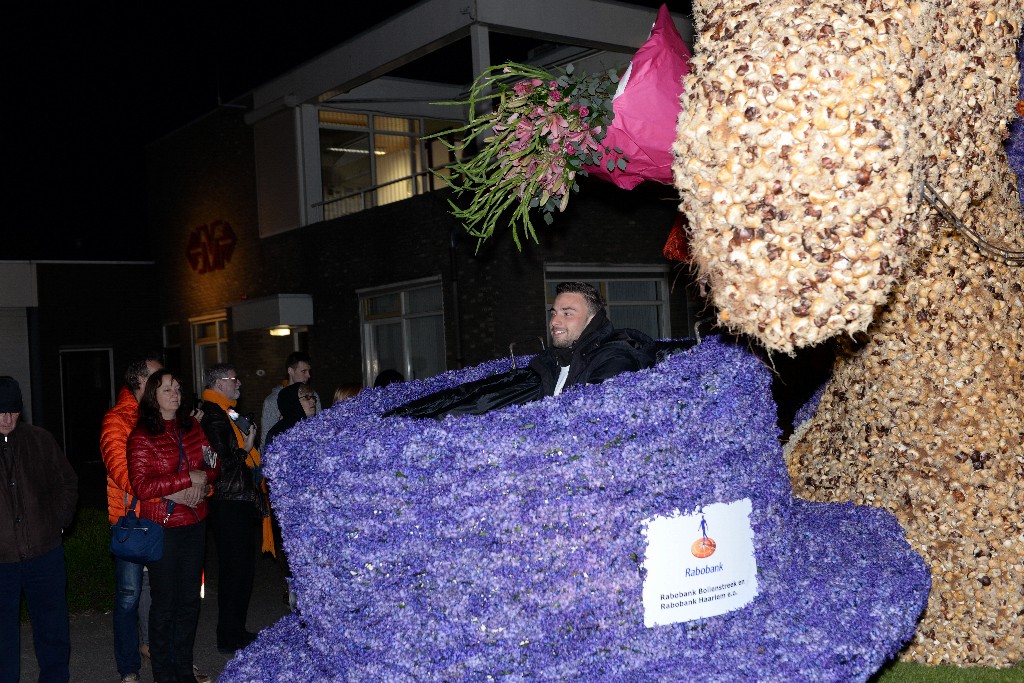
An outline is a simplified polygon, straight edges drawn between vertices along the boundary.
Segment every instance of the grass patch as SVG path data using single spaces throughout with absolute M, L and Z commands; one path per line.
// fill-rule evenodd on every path
M 929 666 L 914 663 L 900 662 L 891 662 L 881 669 L 875 676 L 870 679 L 871 683 L 1021 683 L 1024 679 L 1024 662 L 1008 669 L 999 669 L 983 667 Z
M 110 526 L 106 510 L 79 507 L 73 525 L 66 535 L 64 545 L 68 577 L 68 596 L 69 610 L 72 614 L 90 611 L 112 611 L 115 592 L 115 581 L 113 560 L 110 554 Z

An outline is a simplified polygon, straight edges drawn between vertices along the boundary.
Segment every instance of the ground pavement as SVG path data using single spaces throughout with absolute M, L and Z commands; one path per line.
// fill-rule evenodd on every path
M 71 683 L 117 683 L 119 679 L 114 659 L 112 613 L 73 614 L 70 621 L 71 637 Z M 215 681 L 231 657 L 217 652 L 215 631 L 217 614 L 216 593 L 216 559 L 211 538 L 207 548 L 205 597 L 202 602 L 194 654 L 195 664 Z M 256 577 L 247 625 L 248 629 L 254 632 L 272 624 L 289 612 L 283 600 L 283 586 L 280 572 L 272 556 L 265 555 L 257 563 Z M 38 669 L 33 649 L 30 625 L 26 622 L 22 627 L 21 660 L 21 681 L 27 683 L 37 681 Z M 148 664 L 144 661 L 139 680 L 148 683 L 154 681 Z

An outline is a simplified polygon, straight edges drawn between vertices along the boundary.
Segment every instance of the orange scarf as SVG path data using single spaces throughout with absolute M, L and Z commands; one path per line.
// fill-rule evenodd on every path
M 221 407 L 226 414 L 235 407 L 237 402 L 212 389 L 204 389 L 202 397 L 204 401 L 213 403 Z M 270 516 L 262 519 L 262 552 L 268 552 L 276 557 L 276 552 Z M 261 465 L 261 455 L 255 447 L 250 449 L 245 461 L 248 467 L 253 468 Z M 244 436 L 233 420 L 230 420 L 231 426 L 235 434 L 238 447 L 242 449 L 244 442 Z M 265 478 L 260 484 L 260 488 L 263 494 L 267 494 L 267 486 Z

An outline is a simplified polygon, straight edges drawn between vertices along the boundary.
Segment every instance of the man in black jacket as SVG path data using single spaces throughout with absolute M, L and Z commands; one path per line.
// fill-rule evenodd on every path
M 530 366 L 541 379 L 541 388 L 544 396 L 559 395 L 564 389 L 574 385 L 599 383 L 623 372 L 639 370 L 653 366 L 656 356 L 654 341 L 644 333 L 631 329 L 615 329 L 605 313 L 605 304 L 598 290 L 586 282 L 563 282 L 556 287 L 556 297 L 550 312 L 549 330 L 551 337 L 551 346 L 532 360 Z
M 492 376 L 427 395 L 392 410 L 384 415 L 439 419 L 447 415 L 480 414 L 514 404 L 521 404 L 560 394 L 564 389 L 575 385 L 600 383 L 623 372 L 645 369 L 654 366 L 657 353 L 655 342 L 644 333 L 634 329 L 615 329 L 604 311 L 604 301 L 595 287 L 585 282 L 563 282 L 558 285 L 549 323 L 551 346 L 534 358 L 528 367 Z
M 256 635 L 246 630 L 246 621 L 254 579 L 256 562 L 259 547 L 257 529 L 262 515 L 258 505 L 258 485 L 252 465 L 258 464 L 254 446 L 259 429 L 235 411 L 240 392 L 241 381 L 233 364 L 223 363 L 209 367 L 204 374 L 203 411 L 202 429 L 221 462 L 221 476 L 209 501 L 209 521 L 219 557 L 217 642 L 218 650 L 224 654 L 231 654 L 251 643 Z

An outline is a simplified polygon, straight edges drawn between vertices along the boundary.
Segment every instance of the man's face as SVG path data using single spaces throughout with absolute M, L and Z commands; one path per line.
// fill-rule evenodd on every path
M 145 388 L 145 386 L 150 375 L 156 371 L 163 368 L 162 364 L 157 361 L 151 360 L 147 360 L 145 373 L 138 376 L 139 384 L 139 388 L 133 392 L 135 396 L 136 400 L 140 400 Z
M 549 330 L 554 347 L 567 348 L 577 341 L 588 323 L 592 320 L 593 316 L 589 311 L 585 298 L 581 295 L 576 293 L 564 293 L 557 296 L 550 312 Z
M 224 373 L 222 377 L 216 379 L 211 388 L 225 396 L 230 400 L 238 400 L 240 393 L 240 387 L 241 381 L 237 379 L 236 372 L 232 370 Z
M 308 383 L 311 376 L 311 368 L 310 364 L 302 361 L 298 362 L 294 368 L 291 367 L 287 368 L 289 379 L 289 384 L 302 383 Z
M 0 413 L 0 434 L 5 436 L 11 433 L 16 426 L 20 416 L 20 411 L 18 412 L 4 412 Z

